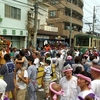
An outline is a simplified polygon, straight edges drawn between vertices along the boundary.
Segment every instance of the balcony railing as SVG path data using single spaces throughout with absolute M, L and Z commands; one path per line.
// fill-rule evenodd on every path
M 45 25 L 41 25 L 40 28 L 41 29 L 47 31 L 58 32 L 58 28 L 56 27 L 49 26 Z

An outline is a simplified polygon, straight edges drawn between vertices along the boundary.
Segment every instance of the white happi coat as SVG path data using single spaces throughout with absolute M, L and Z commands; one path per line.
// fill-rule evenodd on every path
M 62 77 L 59 83 L 62 87 L 62 88 L 65 92 L 65 95 L 60 97 L 60 100 L 76 100 L 77 96 L 79 92 L 79 87 L 77 85 L 77 78 L 74 76 L 72 76 L 71 80 L 67 80 L 66 77 L 65 75 L 63 78 Z

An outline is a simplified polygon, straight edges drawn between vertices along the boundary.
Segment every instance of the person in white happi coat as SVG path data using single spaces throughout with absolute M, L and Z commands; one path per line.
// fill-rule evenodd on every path
M 92 66 L 94 67 L 90 67 L 91 69 L 91 74 L 93 79 L 94 79 L 91 83 L 91 87 L 93 91 L 96 95 L 100 97 L 100 66 L 96 64 L 94 65 Z
M 91 74 L 85 71 L 80 72 L 80 74 L 77 74 L 77 77 L 78 77 L 77 82 L 79 87 L 80 87 L 81 90 L 80 93 L 78 94 L 78 96 L 76 100 L 85 100 L 86 97 L 89 96 L 92 97 L 92 95 L 95 95 L 92 89 L 92 91 L 90 85 L 91 84 Z M 86 100 L 87 100 L 87 99 Z M 90 100 L 90 99 L 89 99 Z M 94 99 L 93 100 L 94 100 Z
M 74 76 L 72 76 L 72 70 L 73 70 L 69 64 L 65 66 L 63 71 L 65 75 L 63 78 L 61 78 L 59 83 L 64 91 L 65 91 L 65 95 L 63 96 L 64 95 L 60 96 L 60 100 L 76 100 L 77 96 L 79 92 L 79 89 L 77 85 L 77 78 Z
M 62 77 L 63 73 L 62 75 L 62 69 L 64 64 L 64 60 L 60 57 L 60 53 L 57 53 L 56 56 L 57 57 L 55 65 L 56 65 L 56 75 L 58 83 L 59 81 Z

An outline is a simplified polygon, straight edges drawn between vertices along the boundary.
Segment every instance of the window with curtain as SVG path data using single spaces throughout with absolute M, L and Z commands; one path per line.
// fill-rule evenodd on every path
M 21 18 L 21 9 L 11 6 L 7 5 L 5 5 L 5 17 L 7 17 L 20 20 Z

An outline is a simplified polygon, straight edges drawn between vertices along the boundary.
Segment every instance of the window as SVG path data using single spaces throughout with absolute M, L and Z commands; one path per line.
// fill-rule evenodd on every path
M 59 3 L 60 2 L 53 0 L 55 1 L 51 1 L 51 5 L 52 3 L 54 5 Z
M 48 25 L 54 27 L 54 24 L 50 24 Z
M 89 38 L 84 36 L 84 37 L 79 36 L 81 37 L 76 37 L 76 45 L 79 46 L 77 45 L 84 46 L 89 46 Z
M 73 0 L 73 2 L 76 6 L 77 4 L 77 0 Z
M 71 14 L 71 10 L 65 7 L 65 15 L 70 16 Z
M 68 0 L 66 1 L 71 2 L 71 0 Z
M 64 25 L 64 29 L 66 30 L 70 30 L 70 23 L 65 22 Z
M 56 11 L 50 11 L 50 17 L 55 17 L 56 15 Z
M 20 21 L 21 17 L 21 9 L 7 5 L 5 5 L 5 17 L 14 18 L 15 19 L 19 19 Z

